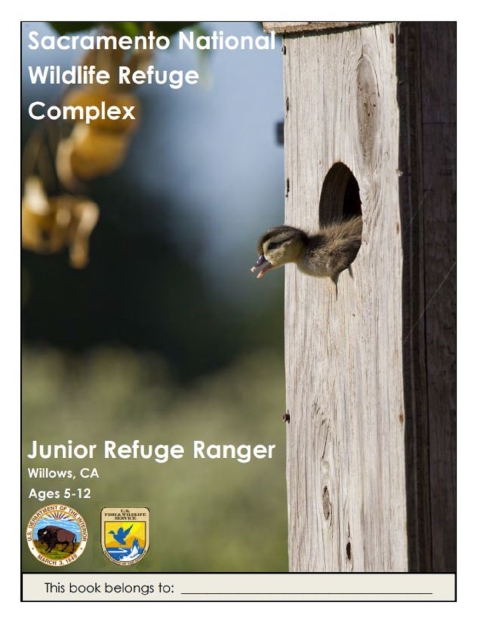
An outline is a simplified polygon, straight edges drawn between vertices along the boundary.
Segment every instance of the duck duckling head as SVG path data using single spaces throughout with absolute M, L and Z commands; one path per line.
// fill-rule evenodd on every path
M 308 244 L 308 235 L 300 229 L 289 226 L 283 225 L 271 229 L 264 233 L 258 242 L 257 249 L 259 256 L 257 261 L 251 269 L 252 274 L 260 268 L 257 278 L 263 277 L 267 271 L 282 266 L 287 263 L 292 262 L 297 263 L 303 255 Z

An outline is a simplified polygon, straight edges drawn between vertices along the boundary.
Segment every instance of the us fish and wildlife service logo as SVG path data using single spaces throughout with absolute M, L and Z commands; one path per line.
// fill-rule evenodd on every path
M 149 546 L 149 508 L 104 508 L 101 515 L 102 535 L 102 546 L 104 554 L 109 560 L 118 565 L 132 565 L 138 563 L 147 553 Z
M 26 536 L 30 552 L 38 560 L 46 565 L 60 567 L 68 565 L 78 559 L 85 549 L 88 538 L 87 526 L 81 515 L 74 509 L 67 505 L 53 504 L 39 509 L 30 519 L 27 527 Z

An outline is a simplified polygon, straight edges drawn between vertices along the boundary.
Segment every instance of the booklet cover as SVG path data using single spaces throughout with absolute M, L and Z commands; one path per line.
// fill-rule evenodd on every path
M 22 29 L 22 593 L 23 601 L 334 600 L 456 600 L 456 359 L 455 56 L 456 28 L 453 22 L 23 22 Z

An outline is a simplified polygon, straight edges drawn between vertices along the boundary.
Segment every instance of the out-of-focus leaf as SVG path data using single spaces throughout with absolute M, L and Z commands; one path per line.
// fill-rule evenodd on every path
M 198 23 L 199 22 L 153 22 L 152 24 L 156 30 L 160 35 L 170 36 L 180 31 L 185 29 Z
M 99 22 L 49 22 L 51 26 L 55 29 L 58 34 L 63 35 L 69 33 L 74 33 L 89 30 L 98 26 L 102 24 Z
M 192 29 L 191 29 L 194 33 L 196 38 L 197 37 L 204 36 L 209 36 L 208 32 L 204 27 L 197 23 L 197 24 L 193 25 Z M 200 55 L 201 62 L 203 62 L 210 52 L 210 49 L 199 49 L 198 51 Z
M 113 29 L 119 33 L 124 35 L 133 36 L 141 34 L 144 26 L 144 22 L 50 22 L 50 24 L 60 36 L 69 33 L 75 33 L 92 29 L 106 26 Z M 152 28 L 160 35 L 171 36 L 177 32 L 198 23 L 196 22 L 151 22 Z
M 141 34 L 142 28 L 142 24 L 138 22 L 105 22 L 101 25 L 110 27 L 114 30 L 120 34 L 125 35 L 132 37 L 136 35 Z

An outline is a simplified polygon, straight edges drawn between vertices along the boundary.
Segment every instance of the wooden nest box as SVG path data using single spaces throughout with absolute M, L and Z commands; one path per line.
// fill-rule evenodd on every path
M 289 412 L 287 466 L 289 509 L 289 558 L 291 571 L 454 572 L 456 567 L 456 370 L 456 207 L 456 23 L 311 23 L 265 22 L 264 29 L 283 36 L 285 100 L 285 223 L 312 231 L 321 224 L 361 214 L 363 221 L 362 244 L 353 265 L 339 276 L 337 296 L 328 280 L 305 276 L 292 265 L 286 268 L 285 331 L 286 399 Z

